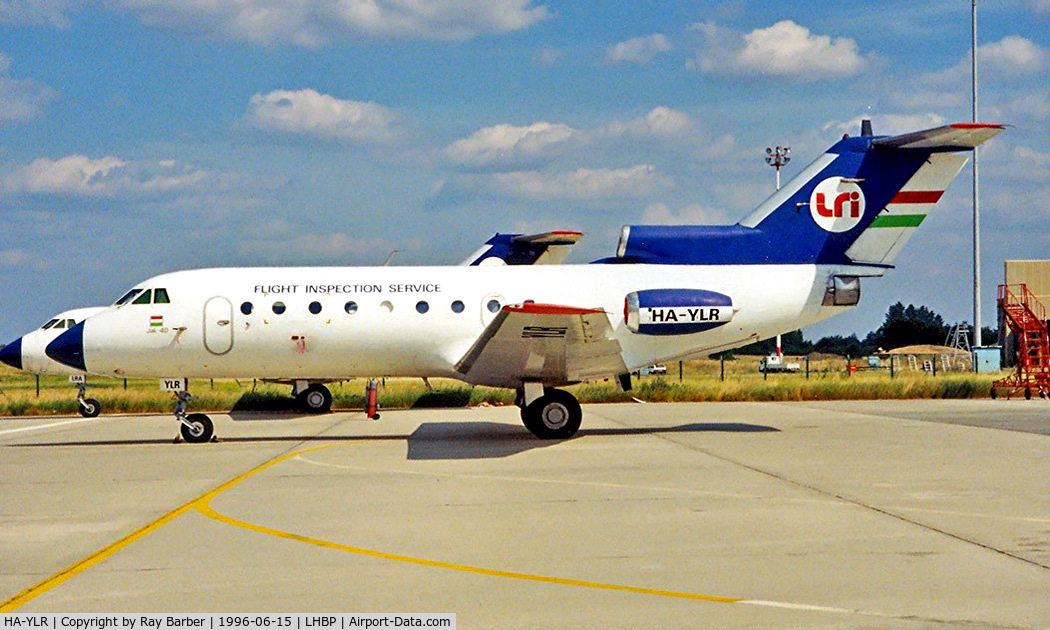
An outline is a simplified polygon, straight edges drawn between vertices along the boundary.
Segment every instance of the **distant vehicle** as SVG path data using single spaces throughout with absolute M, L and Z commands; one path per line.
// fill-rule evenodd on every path
M 768 373 L 792 373 L 799 372 L 801 368 L 800 363 L 786 363 L 782 355 L 773 354 L 760 360 L 760 371 Z
M 859 303 L 861 279 L 882 277 L 977 146 L 1002 131 L 1001 124 L 959 123 L 892 137 L 872 135 L 870 124 L 862 124 L 860 137 L 844 137 L 736 225 L 630 225 L 623 228 L 614 256 L 583 265 L 539 264 L 533 245 L 554 262 L 576 233 L 498 237 L 486 245 L 500 249 L 502 259 L 452 267 L 306 267 L 192 269 L 142 280 L 109 308 L 61 334 L 44 349 L 48 357 L 79 370 L 106 376 L 159 379 L 180 397 L 174 414 L 187 442 L 208 442 L 215 430 L 207 414 L 185 414 L 186 378 L 291 379 L 296 391 L 327 406 L 332 394 L 322 383 L 359 376 L 449 377 L 477 385 L 515 389 L 524 427 L 541 439 L 567 439 L 578 431 L 583 413 L 576 397 L 561 386 L 613 377 L 626 392 L 634 370 L 684 358 L 707 356 L 806 326 L 847 311 Z M 532 264 L 514 264 L 521 249 Z
M 662 375 L 667 373 L 666 365 L 656 364 L 657 365 L 652 365 L 641 368 L 638 372 L 638 376 L 653 375 Z

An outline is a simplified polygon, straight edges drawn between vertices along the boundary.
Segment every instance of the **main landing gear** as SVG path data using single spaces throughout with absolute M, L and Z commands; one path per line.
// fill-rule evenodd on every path
M 318 383 L 310 384 L 306 381 L 296 381 L 293 385 L 293 392 L 298 408 L 305 412 L 313 414 L 330 413 L 333 398 L 329 389 L 325 386 Z
M 582 410 L 576 398 L 566 391 L 550 388 L 541 388 L 540 384 L 526 383 L 525 388 L 518 391 L 518 401 L 524 426 L 537 437 L 541 439 L 566 439 L 572 437 L 579 429 L 582 419 Z
M 206 414 L 200 413 L 185 414 L 189 402 L 193 397 L 186 391 L 179 391 L 175 393 L 177 401 L 174 413 L 176 419 L 181 423 L 180 430 L 181 438 L 190 443 L 204 443 L 210 441 L 214 438 L 214 429 L 212 421 Z M 180 441 L 177 436 L 175 442 Z

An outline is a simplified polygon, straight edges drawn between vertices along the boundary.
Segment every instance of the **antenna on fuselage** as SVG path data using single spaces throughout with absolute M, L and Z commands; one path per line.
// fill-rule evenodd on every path
M 383 267 L 388 266 L 394 257 L 396 253 L 403 251 L 399 249 L 393 249 L 389 254 L 384 261 L 382 265 Z

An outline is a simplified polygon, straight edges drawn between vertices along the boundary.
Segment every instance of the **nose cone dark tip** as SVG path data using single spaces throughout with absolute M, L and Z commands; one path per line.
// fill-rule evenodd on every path
M 22 337 L 19 338 L 0 349 L 0 362 L 20 370 L 22 369 Z
M 85 322 L 81 322 L 57 337 L 44 349 L 47 356 L 56 361 L 65 365 L 82 371 L 86 371 L 83 348 L 83 333 Z

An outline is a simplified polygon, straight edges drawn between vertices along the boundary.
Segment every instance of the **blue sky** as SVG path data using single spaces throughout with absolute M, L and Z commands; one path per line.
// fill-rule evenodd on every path
M 569 260 L 583 262 L 612 254 L 621 224 L 737 221 L 772 191 L 774 173 L 762 162 L 766 145 L 790 144 L 795 159 L 783 172 L 787 179 L 865 117 L 873 118 L 876 133 L 895 133 L 969 119 L 970 3 L 965 1 L 767 2 L 754 1 L 617 3 L 522 0 L 105 0 L 0 0 L 0 339 L 9 340 L 67 308 L 108 303 L 148 275 L 205 265 L 379 265 L 395 247 L 397 264 L 456 264 L 494 233 L 578 229 L 587 233 Z M 980 118 L 1013 126 L 981 150 L 984 323 L 994 323 L 994 295 L 1006 258 L 1050 258 L 1050 0 L 1004 0 L 979 7 Z M 951 321 L 971 319 L 971 192 L 968 166 L 884 279 L 866 283 L 860 308 L 806 331 L 809 338 L 873 330 L 895 300 L 928 305 Z

